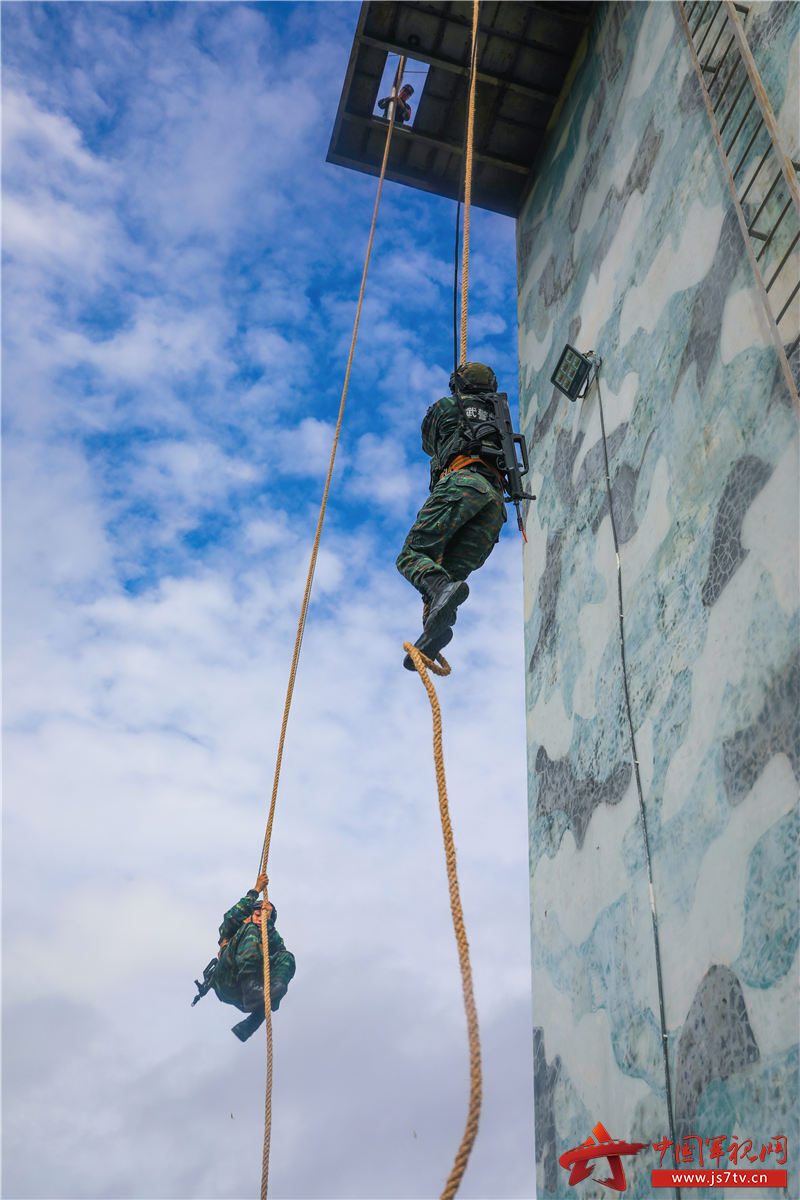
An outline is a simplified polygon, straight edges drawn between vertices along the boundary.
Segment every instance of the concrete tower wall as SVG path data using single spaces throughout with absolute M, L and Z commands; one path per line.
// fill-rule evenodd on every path
M 528 507 L 525 581 L 537 1161 L 539 1196 L 599 1197 L 609 1190 L 589 1181 L 573 1189 L 557 1159 L 603 1123 L 612 1137 L 651 1143 L 670 1137 L 653 917 L 641 808 L 646 812 L 676 1138 L 726 1136 L 722 1159 L 704 1163 L 728 1167 L 730 1141 L 752 1139 L 755 1155 L 778 1134 L 788 1138 L 789 1195 L 800 1196 L 798 1101 L 798 777 L 800 773 L 798 615 L 798 419 L 778 364 L 675 4 L 599 4 L 583 55 L 538 167 L 538 180 L 518 223 L 521 424 L 530 447 L 537 503 Z M 784 137 L 796 136 L 799 6 L 756 4 L 744 24 Z M 573 405 L 548 381 L 566 341 L 603 356 L 599 385 Z M 635 773 L 621 663 L 616 559 L 609 516 L 599 399 L 603 406 L 621 572 L 629 702 L 641 779 L 641 801 Z M 624 1162 L 630 1196 L 647 1196 L 659 1155 L 650 1148 Z

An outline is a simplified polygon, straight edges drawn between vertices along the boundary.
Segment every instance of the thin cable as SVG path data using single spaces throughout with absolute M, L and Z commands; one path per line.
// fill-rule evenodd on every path
M 474 112 L 479 9 L 479 0 L 473 0 L 473 16 L 472 43 L 469 84 L 468 117 L 464 175 L 464 228 L 462 252 L 460 363 L 467 363 L 467 316 L 470 218 L 474 128 Z
M 317 558 L 326 506 L 338 443 L 349 381 L 377 218 L 395 118 L 396 103 L 392 103 L 390 116 L 364 265 L 345 377 L 328 469 L 319 514 L 291 664 L 277 754 L 272 793 L 259 874 L 266 874 L 286 732 Z M 267 1039 L 267 1074 L 264 1143 L 262 1162 L 261 1199 L 267 1198 L 271 1121 L 272 1056 L 272 1035 L 269 984 L 268 942 L 261 933 L 264 965 L 266 1029 Z M 391 98 L 396 98 L 406 58 L 400 57 Z M 264 901 L 268 891 L 264 888 Z
M 425 657 L 411 642 L 405 642 L 403 648 L 411 657 L 428 694 L 432 712 L 434 757 L 452 917 L 458 950 L 470 1053 L 470 1094 L 466 1126 L 451 1171 L 439 1200 L 451 1200 L 456 1194 L 470 1155 L 477 1134 L 482 1100 L 481 1052 L 477 1013 L 474 996 L 468 944 L 460 898 L 454 841 L 448 803 L 443 756 L 441 712 L 434 686 L 428 675 L 428 669 L 441 676 L 450 674 L 449 664 L 439 655 L 440 666 Z
M 469 118 L 468 89 L 465 93 L 461 163 L 458 180 L 456 222 L 454 250 L 453 307 L 453 371 L 457 370 L 459 363 L 459 296 L 460 230 L 460 216 L 465 184 L 466 149 Z
M 674 1126 L 669 1058 L 668 1035 L 666 1025 L 663 982 L 659 930 L 655 902 L 652 865 L 644 799 L 631 709 L 625 648 L 622 573 L 619 545 L 614 514 L 604 414 L 599 378 L 600 366 L 598 361 L 594 377 L 597 387 L 604 457 L 607 494 L 612 534 L 616 558 L 618 606 L 619 640 L 624 694 L 633 764 L 637 789 L 648 879 L 655 959 L 667 1106 L 671 1142 L 676 1146 Z M 680 1199 L 680 1191 L 677 1187 L 674 1194 Z

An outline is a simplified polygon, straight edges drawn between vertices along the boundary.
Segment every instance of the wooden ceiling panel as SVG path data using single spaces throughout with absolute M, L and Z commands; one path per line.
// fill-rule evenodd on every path
M 367 0 L 362 6 L 327 157 L 328 161 L 378 175 L 385 141 L 386 120 L 372 115 L 388 53 L 397 53 L 431 65 L 423 87 L 413 96 L 413 124 L 395 129 L 386 176 L 401 183 L 455 198 L 460 187 L 472 22 L 472 4 L 467 0 L 428 0 L 418 3 Z M 485 0 L 481 7 L 477 60 L 474 204 L 515 217 L 527 190 L 535 155 L 579 44 L 592 18 L 591 2 L 555 3 L 526 3 L 521 0 Z

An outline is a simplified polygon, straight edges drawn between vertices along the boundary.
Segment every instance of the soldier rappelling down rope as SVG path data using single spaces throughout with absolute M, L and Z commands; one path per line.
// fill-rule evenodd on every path
M 523 530 L 518 501 L 535 498 L 523 490 L 521 478 L 528 470 L 527 448 L 522 437 L 513 432 L 506 394 L 497 392 L 497 380 L 491 368 L 479 363 L 464 363 L 450 376 L 450 394 L 429 407 L 421 426 L 423 451 L 430 456 L 430 495 L 416 517 L 396 562 L 398 569 L 423 596 L 423 633 L 414 645 L 432 660 L 451 640 L 458 607 L 470 593 L 465 578 L 484 563 L 497 541 L 506 518 L 504 492 L 516 504 L 519 528 Z M 412 672 L 415 668 L 409 655 L 405 655 L 404 666 Z M 523 462 L 518 464 L 515 445 L 520 445 Z
M 226 913 L 219 928 L 220 940 L 220 955 L 205 967 L 203 982 L 195 981 L 199 994 L 192 1000 L 193 1005 L 212 988 L 222 1002 L 231 1004 L 250 1015 L 231 1029 L 242 1042 L 258 1029 L 265 1018 L 261 917 L 262 901 L 258 898 L 268 881 L 266 875 L 260 875 L 254 887 Z M 276 928 L 276 908 L 267 900 L 268 910 L 268 931 L 271 1011 L 276 1011 L 295 972 L 295 958 L 287 949 Z

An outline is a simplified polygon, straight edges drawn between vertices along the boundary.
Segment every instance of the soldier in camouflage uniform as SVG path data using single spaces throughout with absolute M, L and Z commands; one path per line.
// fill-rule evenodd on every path
M 461 365 L 450 379 L 451 394 L 429 407 L 421 427 L 423 451 L 430 456 L 430 495 L 419 512 L 396 561 L 397 568 L 422 595 L 424 632 L 414 645 L 432 659 L 451 640 L 457 607 L 469 594 L 466 577 L 484 563 L 497 541 L 506 518 L 503 478 L 492 464 L 499 443 L 490 436 L 481 457 L 482 444 L 474 439 L 471 423 L 486 420 L 480 402 L 482 394 L 497 393 L 497 380 L 491 368 L 475 362 Z M 408 654 L 403 663 L 410 670 L 416 669 Z
M 253 1015 L 249 1020 L 234 1027 L 234 1032 L 244 1041 L 262 1022 L 264 1014 L 263 961 L 260 891 L 266 886 L 267 876 L 259 876 L 255 886 L 225 914 L 219 929 L 221 947 L 211 984 L 219 999 Z M 268 933 L 270 977 L 270 1008 L 276 1012 L 295 972 L 295 958 L 287 949 L 276 928 L 276 908 L 267 900 L 269 906 Z

